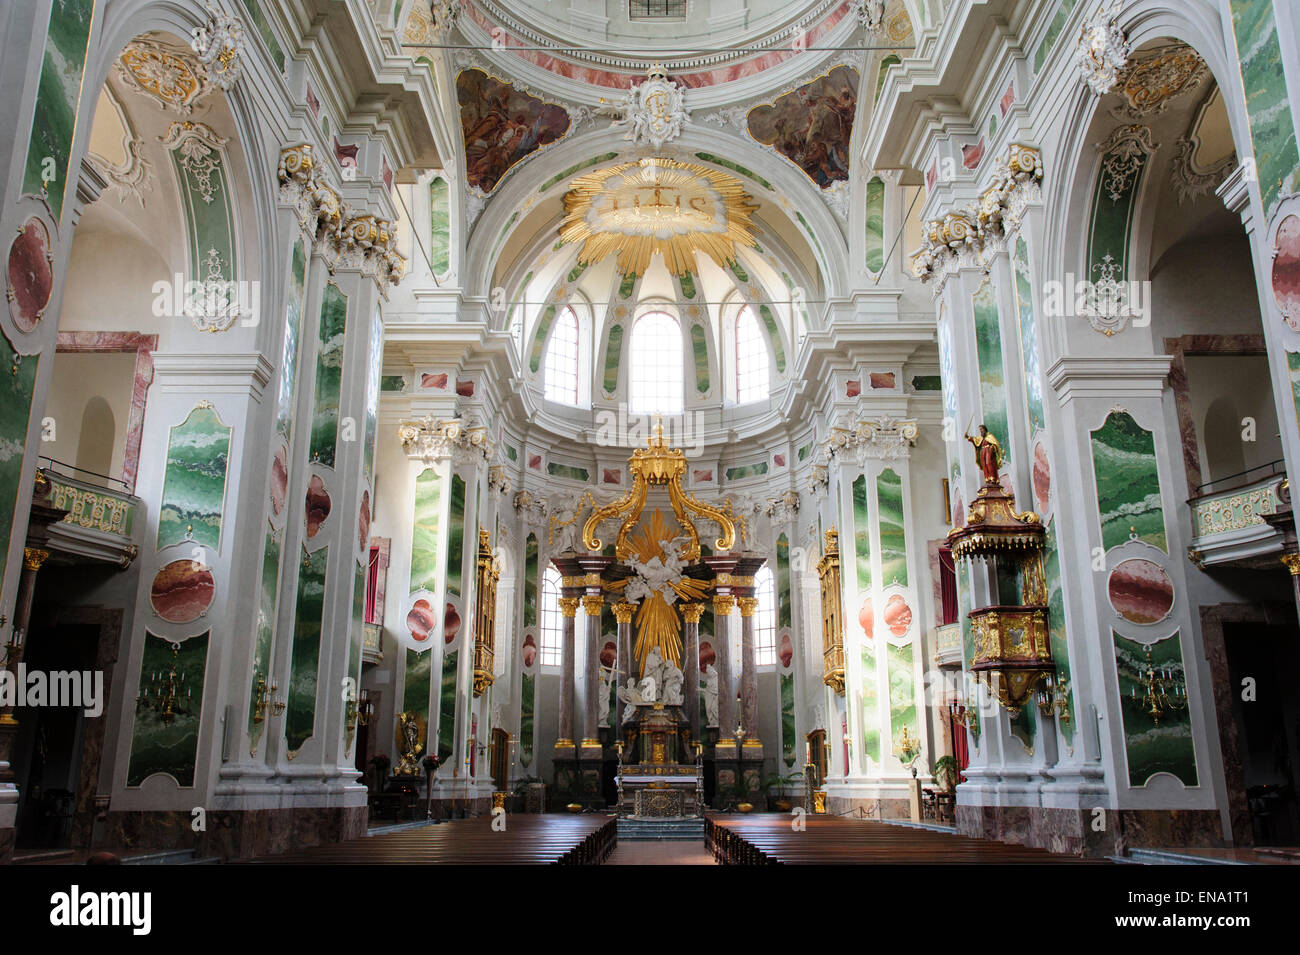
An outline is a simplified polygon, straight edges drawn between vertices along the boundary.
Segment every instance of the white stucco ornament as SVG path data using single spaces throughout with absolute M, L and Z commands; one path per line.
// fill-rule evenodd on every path
M 242 67 L 242 56 L 245 36 L 243 25 L 239 20 L 220 11 L 209 2 L 205 5 L 210 18 L 204 26 L 194 28 L 191 33 L 191 46 L 201 63 L 206 67 L 209 79 L 216 86 L 224 91 L 229 91 L 240 76 Z
M 858 20 L 869 33 L 876 34 L 884 33 L 885 27 L 885 17 L 886 7 L 885 0 L 856 0 L 855 7 L 855 12 Z
M 624 138 L 634 144 L 646 144 L 657 150 L 680 135 L 689 118 L 689 112 L 686 108 L 682 89 L 668 79 L 663 65 L 653 65 L 648 72 L 648 77 L 644 82 L 634 85 L 616 108 L 622 111 L 622 117 L 614 122 L 612 126 L 626 129 Z
M 1118 24 L 1119 3 L 1115 2 L 1101 8 L 1083 24 L 1076 51 L 1076 60 L 1083 79 L 1093 92 L 1100 96 L 1114 88 L 1121 72 L 1127 64 L 1130 51 L 1128 40 Z

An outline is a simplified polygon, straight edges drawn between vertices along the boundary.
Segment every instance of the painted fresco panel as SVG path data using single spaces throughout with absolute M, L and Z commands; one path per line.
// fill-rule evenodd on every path
M 462 597 L 463 557 L 463 546 L 465 528 L 466 482 L 458 475 L 453 475 L 451 482 L 451 493 L 448 531 L 449 535 L 446 581 L 446 591 L 449 596 Z
M 458 652 L 453 650 L 445 654 L 442 667 L 439 714 L 438 741 L 438 757 L 443 763 L 452 756 L 454 750 L 455 730 L 457 666 Z
M 558 105 L 549 104 L 477 69 L 467 69 L 458 74 L 456 82 L 465 152 L 468 185 L 489 194 L 509 169 L 538 149 L 562 138 L 570 128 L 569 114 Z
M 254 669 L 250 686 L 250 707 L 248 717 L 248 730 L 253 739 L 255 748 L 265 724 L 255 722 L 259 679 L 265 682 L 268 694 L 271 681 L 270 672 L 270 657 L 275 624 L 281 551 L 281 544 L 278 532 L 272 527 L 267 532 L 265 541 L 256 622 Z
M 286 741 L 290 752 L 298 750 L 313 734 L 322 636 L 326 571 L 328 563 L 328 546 L 308 556 L 305 552 L 299 572 L 294 630 L 291 651 L 290 681 L 285 722 Z
M 11 370 L 10 374 L 0 375 L 0 549 L 0 583 L 3 579 L 19 487 L 23 477 L 23 463 L 38 364 L 38 355 L 20 359 L 4 334 L 0 331 L 0 368 Z
M 873 640 L 862 643 L 861 654 L 862 686 L 861 692 L 862 722 L 862 744 L 861 757 L 863 771 L 868 771 L 868 759 L 877 765 L 881 762 L 880 750 L 881 734 L 877 677 L 877 658 Z
M 127 787 L 139 787 L 149 776 L 160 773 L 172 776 L 180 787 L 193 788 L 200 727 L 209 632 L 187 639 L 177 645 L 146 631 L 140 672 L 139 693 L 148 698 L 157 699 L 159 690 L 164 694 L 168 692 L 173 666 L 176 672 L 175 685 L 186 689 L 177 693 L 179 706 L 166 721 L 158 710 L 151 706 L 136 707 L 127 777 Z
M 164 483 L 159 515 L 158 548 L 162 548 L 187 541 L 192 541 L 215 550 L 219 549 L 232 429 L 223 425 L 212 407 L 204 402 L 191 411 L 183 423 L 171 429 L 166 460 Z
M 289 284 L 286 297 L 285 327 L 276 415 L 276 427 L 288 440 L 292 435 L 292 425 L 295 403 L 301 318 L 304 303 L 306 271 L 306 256 L 303 238 L 299 238 L 292 247 L 289 266 Z
M 901 477 L 891 469 L 886 468 L 877 477 L 877 500 L 881 554 L 882 585 L 898 584 L 906 586 L 908 581 L 903 490 Z
M 883 268 L 885 251 L 884 240 L 884 218 L 885 184 L 879 177 L 873 177 L 866 185 L 866 224 L 865 253 L 867 269 L 874 274 L 879 274 Z
M 312 460 L 330 467 L 335 465 L 348 304 L 348 297 L 334 284 L 326 284 L 323 297 L 320 316 L 319 336 L 310 455 Z
M 1156 773 L 1172 774 L 1187 786 L 1197 786 L 1198 778 L 1190 720 L 1187 709 L 1168 712 L 1156 723 L 1142 704 L 1143 685 L 1142 676 L 1147 669 L 1146 646 L 1127 639 L 1112 631 L 1118 676 L 1129 785 L 1136 787 L 1145 786 Z M 1175 681 L 1186 681 L 1179 634 L 1175 632 L 1171 637 L 1151 645 L 1151 666 L 1158 670 L 1167 669 Z
M 1230 5 L 1244 89 L 1257 176 L 1266 215 L 1279 195 L 1300 191 L 1300 160 L 1293 117 L 1289 102 L 1272 0 L 1231 0 Z
M 819 186 L 823 188 L 848 179 L 850 160 L 849 152 L 859 79 L 857 71 L 846 65 L 831 70 L 828 74 L 776 99 L 773 104 L 755 107 L 749 111 L 747 125 L 750 135 L 758 142 L 774 148 L 796 164 Z
M 852 485 L 852 494 L 857 587 L 859 591 L 869 590 L 871 586 L 871 550 L 866 478 L 862 475 L 855 479 Z
M 913 673 L 913 644 L 898 646 L 886 643 L 886 656 L 888 663 L 889 702 L 892 750 L 896 753 L 903 736 L 903 728 L 907 728 L 909 739 L 918 740 L 920 735 L 916 705 L 915 684 Z
M 1102 427 L 1090 433 L 1104 548 L 1108 550 L 1134 537 L 1168 551 L 1153 434 L 1142 428 L 1127 412 L 1115 411 L 1108 415 Z
M 521 766 L 526 767 L 531 766 L 534 746 L 534 716 L 535 694 L 535 676 L 523 673 L 521 681 L 521 698 L 520 743 L 519 756 Z
M 1001 442 L 1006 459 L 1010 460 L 1007 405 L 999 311 L 995 290 L 991 281 L 986 281 L 973 296 L 974 315 L 982 413 L 982 422 Z
M 441 276 L 448 272 L 450 265 L 451 232 L 450 221 L 450 188 L 447 180 L 435 175 L 430 184 L 431 223 L 430 246 L 430 263 L 435 274 Z
M 780 674 L 782 756 L 784 763 L 788 766 L 793 766 L 796 758 L 796 737 L 794 687 L 794 679 L 793 674 Z
M 61 223 L 71 171 L 70 167 L 76 122 L 82 90 L 86 59 L 95 7 L 94 0 L 53 0 L 49 20 L 26 161 L 22 192 L 29 194 L 45 193 L 56 219 Z
M 1028 247 L 1023 237 L 1018 237 L 1015 247 L 1013 261 L 1015 277 L 1014 288 L 1020 338 L 1020 355 L 1023 371 L 1030 436 L 1045 427 L 1042 381 L 1038 348 L 1038 339 L 1032 292 Z
M 426 590 L 432 593 L 436 591 L 441 481 L 436 471 L 430 467 L 420 473 L 416 479 L 413 520 L 410 580 L 411 591 Z

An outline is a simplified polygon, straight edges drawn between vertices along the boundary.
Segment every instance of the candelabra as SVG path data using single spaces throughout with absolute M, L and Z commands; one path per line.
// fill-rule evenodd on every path
M 915 738 L 910 737 L 907 725 L 905 724 L 899 741 L 895 747 L 895 753 L 905 767 L 912 767 L 912 776 L 916 776 L 917 772 L 913 764 L 920 753 L 920 742 Z
M 177 660 L 180 647 L 180 643 L 172 643 L 172 660 L 167 674 L 156 671 L 141 687 L 137 702 L 137 710 L 155 710 L 165 727 L 169 726 L 176 717 L 189 715 L 190 689 L 186 684 L 185 675 L 177 671 Z
M 1170 712 L 1185 710 L 1188 704 L 1185 683 L 1174 676 L 1173 669 L 1167 665 L 1156 668 L 1152 661 L 1150 645 L 1146 649 L 1145 671 L 1139 673 L 1137 684 L 1133 687 L 1131 697 L 1150 716 L 1156 725 Z
M 1036 691 L 1036 699 L 1039 710 L 1046 718 L 1058 715 L 1062 723 L 1069 723 L 1071 719 L 1069 704 L 1070 700 L 1070 682 L 1067 674 L 1048 675 L 1045 681 Z
M 256 676 L 254 695 L 253 720 L 255 724 L 260 724 L 265 721 L 267 714 L 280 715 L 286 708 L 286 702 L 273 698 L 278 688 L 275 684 L 268 685 L 264 677 L 255 670 Z
M 368 689 L 362 689 L 359 694 L 359 698 L 355 705 L 356 707 L 356 717 L 358 725 L 363 726 L 369 726 L 374 716 L 374 704 Z

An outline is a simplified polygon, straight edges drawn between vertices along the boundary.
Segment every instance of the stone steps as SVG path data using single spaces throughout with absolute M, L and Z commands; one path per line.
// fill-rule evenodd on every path
M 631 817 L 620 817 L 617 822 L 618 842 L 645 841 L 704 841 L 704 820 L 699 818 L 669 819 L 639 819 Z

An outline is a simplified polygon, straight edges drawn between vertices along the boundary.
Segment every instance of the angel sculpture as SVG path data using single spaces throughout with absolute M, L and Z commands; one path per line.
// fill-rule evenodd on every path
M 661 700 L 667 706 L 679 706 L 684 703 L 683 690 L 684 677 L 681 669 L 670 663 L 665 662 L 663 669 L 663 688 Z
M 610 708 L 610 687 L 615 678 L 615 672 L 612 667 L 600 666 L 600 687 L 598 699 L 598 724 L 603 726 L 608 723 Z
M 660 547 L 665 555 L 662 559 L 658 555 L 645 562 L 633 557 L 629 561 L 636 574 L 630 579 L 625 591 L 627 599 L 635 602 L 647 598 L 653 593 L 657 593 L 670 605 L 677 600 L 677 593 L 669 584 L 681 578 L 684 564 L 681 554 L 683 546 L 678 539 L 660 541 Z
M 636 714 L 638 706 L 645 702 L 641 695 L 641 690 L 637 688 L 636 677 L 628 677 L 628 686 L 619 686 L 619 701 L 628 704 L 623 709 L 623 721 L 628 722 Z
M 718 726 L 719 689 L 719 676 L 714 663 L 709 663 L 705 670 L 705 680 L 703 690 L 707 726 Z

